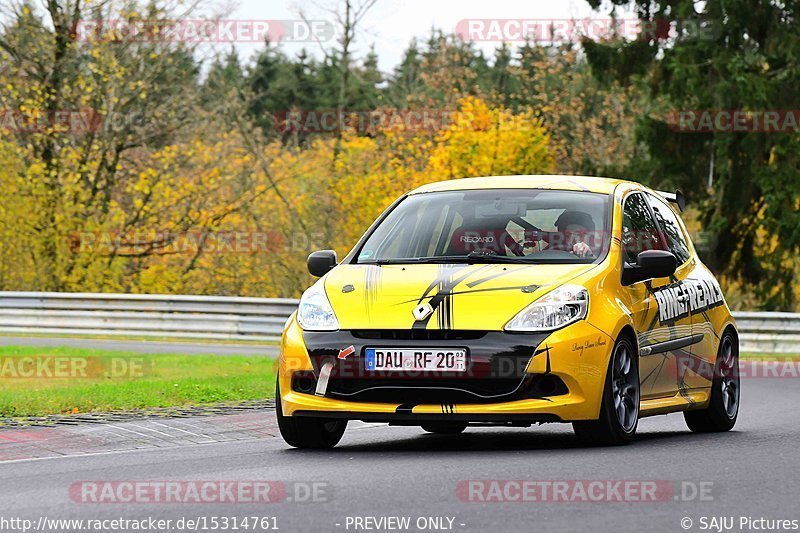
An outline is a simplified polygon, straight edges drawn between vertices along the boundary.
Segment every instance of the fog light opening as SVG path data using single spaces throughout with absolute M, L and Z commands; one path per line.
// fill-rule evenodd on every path
M 541 392 L 546 395 L 555 393 L 558 387 L 558 383 L 553 377 L 549 375 L 544 375 L 538 383 L 538 387 Z

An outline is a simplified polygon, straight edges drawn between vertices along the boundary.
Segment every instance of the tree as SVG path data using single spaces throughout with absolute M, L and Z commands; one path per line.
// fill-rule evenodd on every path
M 756 304 L 765 309 L 793 309 L 796 304 L 800 243 L 800 138 L 796 130 L 771 133 L 752 131 L 731 132 L 714 128 L 705 132 L 688 132 L 670 119 L 670 113 L 692 110 L 709 112 L 795 110 L 800 103 L 800 27 L 797 2 L 778 2 L 771 0 L 711 0 L 699 4 L 691 0 L 647 1 L 613 0 L 612 4 L 629 6 L 645 21 L 672 20 L 680 23 L 684 31 L 671 37 L 650 33 L 633 40 L 604 43 L 583 42 L 587 56 L 598 77 L 614 77 L 623 81 L 646 80 L 652 97 L 666 102 L 663 108 L 640 121 L 638 137 L 648 148 L 649 156 L 639 166 L 650 171 L 649 182 L 683 189 L 691 201 L 700 207 L 703 225 L 718 235 L 716 248 L 704 257 L 712 268 L 747 288 L 744 292 L 756 295 Z M 607 4 L 598 0 L 589 0 L 595 9 Z
M 214 58 L 201 89 L 201 105 L 207 109 L 211 108 L 232 98 L 237 98 L 244 87 L 244 79 L 243 68 L 235 48 L 232 47 L 226 55 Z
M 421 66 L 420 51 L 416 39 L 412 39 L 399 64 L 388 78 L 387 99 L 390 104 L 400 109 L 405 109 L 414 96 L 420 93 L 425 88 L 420 76 Z
M 631 174 L 631 164 L 638 151 L 635 136 L 636 121 L 650 105 L 637 86 L 622 87 L 618 82 L 601 82 L 593 78 L 588 64 L 572 46 L 542 47 L 527 43 L 520 48 L 518 62 L 510 67 L 518 89 L 508 97 L 511 107 L 530 106 L 538 112 L 551 135 L 557 170 L 562 173 L 637 178 L 636 174 Z
M 213 227 L 264 191 L 249 182 L 249 168 L 230 173 L 229 181 L 220 184 L 219 169 L 208 159 L 204 168 L 192 165 L 207 153 L 197 139 L 212 145 L 222 129 L 212 113 L 200 113 L 199 68 L 190 44 L 165 41 L 154 35 L 130 39 L 103 21 L 121 20 L 133 23 L 141 20 L 170 22 L 177 14 L 166 4 L 151 2 L 146 5 L 103 3 L 85 5 L 81 0 L 50 0 L 42 12 L 27 4 L 14 4 L 6 26 L 0 29 L 0 108 L 5 109 L 4 143 L 12 143 L 18 154 L 4 161 L 10 164 L 2 176 L 4 186 L 19 194 L 1 199 L 6 215 L 21 206 L 26 216 L 4 219 L 24 241 L 25 255 L 17 268 L 33 267 L 22 288 L 57 291 L 102 286 L 107 275 L 111 284 L 131 279 L 141 266 L 134 261 L 116 262 L 122 253 L 114 247 L 76 252 L 76 234 L 143 232 L 152 236 L 135 255 L 157 255 L 167 243 L 154 236 L 157 232 L 177 233 Z M 96 22 L 96 31 L 81 31 L 86 20 Z
M 288 58 L 274 45 L 267 42 L 264 49 L 258 54 L 256 61 L 248 76 L 248 83 L 250 91 L 248 101 L 248 111 L 250 116 L 266 135 L 274 135 L 277 131 L 276 120 L 280 120 L 282 114 L 294 108 L 295 104 L 298 100 L 298 87 L 295 82 L 296 71 Z

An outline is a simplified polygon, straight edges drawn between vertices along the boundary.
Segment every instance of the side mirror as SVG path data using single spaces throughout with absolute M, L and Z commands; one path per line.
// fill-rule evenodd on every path
M 307 259 L 307 267 L 312 276 L 321 277 L 335 267 L 337 263 L 337 258 L 335 250 L 322 250 L 320 251 L 316 251 L 310 254 Z
M 647 250 L 639 253 L 637 257 L 637 264 L 634 266 L 626 265 L 623 271 L 623 283 L 629 284 L 644 280 L 671 276 L 676 271 L 677 265 L 677 260 L 674 254 L 670 252 L 662 250 Z

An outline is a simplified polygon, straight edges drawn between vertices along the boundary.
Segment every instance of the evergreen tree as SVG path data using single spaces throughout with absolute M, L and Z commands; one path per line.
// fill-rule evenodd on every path
M 584 47 L 594 70 L 601 79 L 615 78 L 627 82 L 646 79 L 652 101 L 664 100 L 668 106 L 657 115 L 641 119 L 638 137 L 648 148 L 649 160 L 640 161 L 639 168 L 650 169 L 650 181 L 660 186 L 679 186 L 702 212 L 703 225 L 717 235 L 716 247 L 704 257 L 715 270 L 742 281 L 764 309 L 790 309 L 794 308 L 800 246 L 800 138 L 796 130 L 773 133 L 721 130 L 691 133 L 671 119 L 667 113 L 694 110 L 712 113 L 742 110 L 759 113 L 770 110 L 796 110 L 800 104 L 800 27 L 797 1 L 781 2 L 770 0 L 709 0 L 700 4 L 692 0 L 613 0 L 612 4 L 629 6 L 645 21 L 672 20 L 683 30 L 668 38 L 664 31 L 646 34 L 637 39 L 607 43 L 585 42 Z M 589 0 L 595 9 L 605 2 Z

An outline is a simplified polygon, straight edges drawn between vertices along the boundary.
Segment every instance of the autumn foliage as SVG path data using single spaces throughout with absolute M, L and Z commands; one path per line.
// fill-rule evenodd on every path
M 152 151 L 131 152 L 116 162 L 114 185 L 99 205 L 92 196 L 92 184 L 83 181 L 84 163 L 79 145 L 66 147 L 57 162 L 58 195 L 52 199 L 47 196 L 45 169 L 35 154 L 5 138 L 0 145 L 0 182 L 5 193 L 0 200 L 0 283 L 4 288 L 88 291 L 295 296 L 310 282 L 303 263 L 308 252 L 318 248 L 333 248 L 344 255 L 377 215 L 399 195 L 424 183 L 458 177 L 552 172 L 554 165 L 547 133 L 531 110 L 515 113 L 472 97 L 460 100 L 456 123 L 444 124 L 439 131 L 415 131 L 398 126 L 370 137 L 345 131 L 340 138 L 320 136 L 305 147 L 288 147 L 276 140 L 253 148 L 236 128 L 222 132 L 199 131 L 197 135 Z M 43 202 L 50 202 L 56 224 L 42 233 Z M 43 248 L 54 247 L 53 263 L 47 264 Z M 52 280 L 50 286 L 42 287 L 42 279 Z

